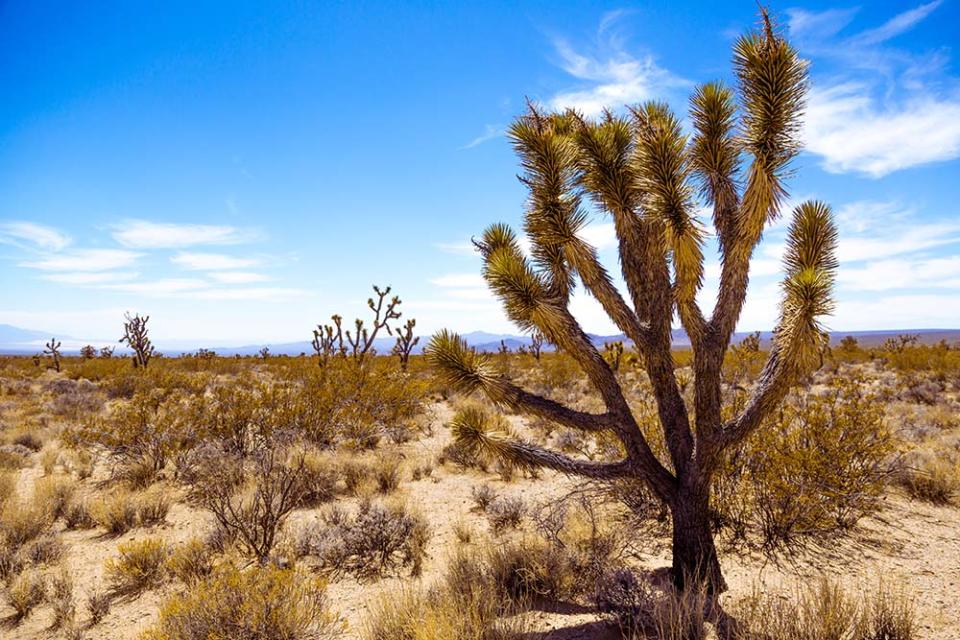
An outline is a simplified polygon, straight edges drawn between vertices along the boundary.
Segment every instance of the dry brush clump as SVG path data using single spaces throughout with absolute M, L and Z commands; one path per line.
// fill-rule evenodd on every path
M 351 574 L 361 580 L 370 580 L 388 575 L 397 575 L 405 568 L 411 576 L 419 576 L 427 553 L 426 547 L 431 535 L 429 526 L 424 518 L 401 502 L 380 502 L 362 501 L 354 514 L 336 506 L 326 513 L 323 520 L 305 526 L 299 531 L 294 544 L 298 555 L 315 557 L 323 570 L 334 579 Z
M 297 570 L 255 565 L 247 569 L 226 567 L 198 582 L 185 592 L 171 597 L 161 606 L 159 622 L 143 636 L 143 640 L 208 640 L 212 638 L 229 638 L 233 640 L 331 640 L 341 635 L 342 625 L 329 610 L 325 593 L 326 586 L 323 580 Z

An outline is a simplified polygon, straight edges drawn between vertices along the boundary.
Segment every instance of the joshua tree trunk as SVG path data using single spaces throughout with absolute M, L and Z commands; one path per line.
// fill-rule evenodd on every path
M 675 584 L 681 587 L 690 582 L 710 585 L 715 591 L 722 591 L 726 589 L 710 524 L 709 509 L 709 487 L 690 487 L 678 491 L 676 496 L 669 506 L 672 520 L 672 550 L 673 556 L 672 571 Z
M 448 384 L 464 391 L 480 390 L 498 404 L 584 433 L 612 433 L 622 445 L 622 459 L 599 462 L 572 457 L 492 431 L 486 413 L 473 409 L 460 412 L 450 424 L 460 443 L 518 466 L 547 468 L 600 481 L 641 481 L 670 511 L 673 521 L 674 581 L 680 586 L 692 581 L 716 592 L 726 589 L 709 521 L 710 483 L 727 450 L 748 437 L 778 405 L 792 384 L 817 366 L 827 339 L 818 319 L 832 310 L 836 233 L 829 206 L 809 201 L 795 208 L 786 243 L 780 315 L 769 356 L 751 399 L 739 414 L 724 421 L 721 368 L 746 297 L 751 257 L 767 223 L 778 215 L 786 193 L 783 177 L 799 148 L 797 138 L 807 81 L 806 66 L 763 13 L 763 30 L 740 38 L 733 54 L 740 96 L 716 82 L 698 87 L 691 100 L 692 138 L 684 136 L 680 122 L 662 102 L 630 107 L 629 118 L 608 113 L 595 122 L 573 111 L 546 114 L 534 106 L 511 127 L 510 135 L 525 171 L 521 179 L 530 191 L 523 227 L 532 246 L 528 257 L 510 227 L 493 224 L 475 244 L 483 256 L 483 275 L 510 317 L 523 331 L 539 333 L 578 363 L 606 406 L 602 414 L 578 411 L 514 385 L 487 355 L 474 353 L 458 335 L 443 331 L 433 337 L 426 353 Z M 639 351 L 656 405 L 666 450 L 655 453 L 640 427 L 618 377 L 569 311 L 570 294 L 578 281 Z M 580 203 L 584 194 L 612 217 L 618 244 L 621 273 L 628 297 L 618 289 L 594 249 L 578 233 L 588 219 Z M 696 190 L 711 209 L 722 266 L 713 314 L 705 315 L 696 300 L 704 278 L 704 231 L 696 215 Z M 693 407 L 688 407 L 676 378 L 671 350 L 672 320 L 676 314 L 690 339 L 693 353 Z

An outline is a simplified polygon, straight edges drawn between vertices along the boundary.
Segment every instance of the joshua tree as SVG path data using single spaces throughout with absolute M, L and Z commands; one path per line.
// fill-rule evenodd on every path
M 52 363 L 51 367 L 57 372 L 61 372 L 61 354 L 60 352 L 61 342 L 56 340 L 54 337 L 49 342 L 45 344 L 44 355 L 49 357 L 52 359 Z
M 102 359 L 111 359 L 116 348 L 112 346 L 105 346 L 100 348 L 98 357 Z
M 540 359 L 544 337 L 540 331 L 535 330 L 531 334 L 531 339 L 530 351 L 533 356 L 538 362 Z
M 376 303 L 372 297 L 366 302 L 373 313 L 372 330 L 365 328 L 363 319 L 356 318 L 354 333 L 342 329 L 342 316 L 338 315 L 331 316 L 335 325 L 319 325 L 313 332 L 314 337 L 311 344 L 318 358 L 320 366 L 324 366 L 333 355 L 345 357 L 348 351 L 347 346 L 353 359 L 361 365 L 367 355 L 375 355 L 374 343 L 380 330 L 385 329 L 390 336 L 394 335 L 389 322 L 400 318 L 402 314 L 397 309 L 401 303 L 399 296 L 393 296 L 385 305 L 385 301 L 391 290 L 389 286 L 382 290 L 374 284 L 373 288 L 377 298 Z
M 397 336 L 396 338 L 397 342 L 393 349 L 393 353 L 399 357 L 402 371 L 406 371 L 410 356 L 414 347 L 419 343 L 419 336 L 414 336 L 414 331 L 416 320 L 411 318 L 407 320 L 402 330 L 398 327 L 396 330 Z
M 605 359 L 613 372 L 618 372 L 624 355 L 624 346 L 622 341 L 616 341 L 612 342 L 606 342 L 604 345 L 604 349 Z
M 132 316 L 126 312 L 124 327 L 124 336 L 118 341 L 122 343 L 126 342 L 133 351 L 133 363 L 135 368 L 146 368 L 151 358 L 154 354 L 154 347 L 149 338 L 147 324 L 150 319 L 149 315 L 141 318 L 138 314 Z
M 80 356 L 85 360 L 94 359 L 97 355 L 97 350 L 94 346 L 90 345 L 86 345 L 80 349 Z
M 574 112 L 546 113 L 534 105 L 510 127 L 510 137 L 523 166 L 522 182 L 530 189 L 523 226 L 533 248 L 528 259 L 512 229 L 500 223 L 488 228 L 478 243 L 485 279 L 502 302 L 509 318 L 526 331 L 538 330 L 578 362 L 606 405 L 603 413 L 582 412 L 524 390 L 500 375 L 486 355 L 473 353 L 458 335 L 443 331 L 431 338 L 428 357 L 450 385 L 465 391 L 480 390 L 496 403 L 579 431 L 614 433 L 621 445 L 621 459 L 600 462 L 574 458 L 495 432 L 483 412 L 468 411 L 456 416 L 451 425 L 459 443 L 517 466 L 547 468 L 591 479 L 621 483 L 642 482 L 672 513 L 673 575 L 676 584 L 698 583 L 717 593 L 725 588 L 708 516 L 711 484 L 726 451 L 752 434 L 781 402 L 790 387 L 818 366 L 827 337 L 818 319 L 832 310 L 836 233 L 828 205 L 806 201 L 793 211 L 783 260 L 785 272 L 779 318 L 770 352 L 755 389 L 742 411 L 724 419 L 720 369 L 746 297 L 750 259 L 767 223 L 778 215 L 786 194 L 784 181 L 789 162 L 799 151 L 798 135 L 807 81 L 806 65 L 774 27 L 764 10 L 761 29 L 740 38 L 733 49 L 737 91 L 714 82 L 696 88 L 691 100 L 692 137 L 684 136 L 680 121 L 664 103 L 652 102 L 630 108 L 626 117 L 609 112 L 595 122 Z M 577 281 L 596 298 L 619 329 L 637 346 L 656 401 L 666 452 L 659 458 L 641 430 L 616 376 L 569 310 L 570 294 Z M 592 247 L 578 234 L 587 220 L 580 199 L 585 195 L 612 217 L 618 241 L 619 259 L 628 297 L 622 294 Z M 708 317 L 695 299 L 702 283 L 704 230 L 695 215 L 696 188 L 711 209 L 722 265 L 716 306 Z M 671 321 L 676 311 L 694 350 L 692 407 L 686 407 L 671 359 Z

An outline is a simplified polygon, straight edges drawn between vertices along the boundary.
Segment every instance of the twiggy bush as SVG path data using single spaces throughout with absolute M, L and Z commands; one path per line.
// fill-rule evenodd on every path
M 349 573 L 362 580 L 370 580 L 386 575 L 399 573 L 401 569 L 408 567 L 411 575 L 416 576 L 420 573 L 430 533 L 428 524 L 420 515 L 407 509 L 402 503 L 390 504 L 363 502 L 354 516 L 337 509 L 332 510 L 324 523 L 309 525 L 300 531 L 296 545 L 299 554 L 316 556 L 324 569 L 335 579 Z
M 960 464 L 952 461 L 943 452 L 914 451 L 904 460 L 904 467 L 901 471 L 899 477 L 900 484 L 906 489 L 910 496 L 936 504 L 948 504 L 960 495 Z
M 73 626 L 76 613 L 76 606 L 73 591 L 73 581 L 68 570 L 64 567 L 59 573 L 51 578 L 49 586 L 49 599 L 53 612 L 53 618 L 52 627 L 56 629 L 62 628 L 67 629 Z
M 287 451 L 279 442 L 257 452 L 251 459 L 230 458 L 229 454 L 217 455 L 213 448 L 207 464 L 212 465 L 211 472 L 201 476 L 192 491 L 197 502 L 212 513 L 220 526 L 234 535 L 245 551 L 262 563 L 266 562 L 277 540 L 277 535 L 291 512 L 303 504 L 307 491 L 304 481 L 304 461 L 302 452 L 288 459 Z M 250 473 L 249 481 L 243 480 Z
M 147 490 L 135 498 L 135 503 L 138 522 L 141 526 L 150 526 L 160 524 L 164 522 L 172 505 L 172 500 L 167 494 L 168 489 L 164 488 Z
M 720 473 L 712 503 L 717 524 L 734 532 L 759 531 L 765 546 L 774 546 L 794 542 L 805 535 L 821 534 L 849 527 L 879 508 L 883 493 L 895 467 L 896 440 L 883 423 L 883 404 L 864 390 L 862 382 L 855 378 L 835 378 L 823 394 L 795 395 L 770 419 L 770 428 L 730 452 Z
M 77 428 L 65 431 L 64 437 L 68 444 L 75 446 L 99 446 L 105 448 L 113 459 L 115 477 L 128 480 L 133 487 L 141 487 L 152 482 L 164 467 L 167 461 L 180 447 L 184 437 L 177 396 L 169 397 L 167 391 L 160 389 L 137 391 L 128 402 L 116 404 L 107 416 L 93 418 Z
M 98 526 L 102 527 L 109 535 L 120 535 L 135 527 L 137 523 L 137 506 L 133 494 L 126 490 L 118 487 L 94 503 L 91 509 L 91 515 Z
M 526 508 L 521 498 L 510 496 L 505 496 L 497 498 L 487 505 L 485 511 L 486 515 L 495 534 L 499 534 L 508 529 L 514 529 L 520 527 L 526 512 Z
M 109 583 L 111 592 L 115 595 L 135 595 L 160 584 L 164 578 L 166 561 L 169 555 L 169 548 L 160 538 L 148 538 L 120 544 L 118 548 L 118 556 L 107 560 L 105 564 L 105 573 Z
M 95 587 L 87 593 L 86 608 L 89 615 L 91 627 L 100 623 L 109 613 L 112 602 L 112 598 L 109 592 L 98 587 Z
M 8 500 L 0 514 L 0 533 L 10 547 L 14 549 L 19 548 L 48 529 L 52 523 L 49 511 L 32 500 L 28 502 L 21 499 Z
M 303 574 L 295 570 L 256 566 L 247 571 L 231 568 L 217 573 L 197 584 L 185 593 L 171 597 L 161 606 L 159 623 L 144 635 L 144 640 L 208 640 L 212 638 L 230 638 L 234 640 L 325 640 L 339 637 L 341 626 L 328 609 L 325 594 L 325 583 L 320 579 Z
M 213 572 L 212 550 L 202 539 L 194 538 L 173 549 L 167 561 L 167 568 L 172 575 L 185 584 L 192 585 L 208 577 Z
M 374 471 L 377 484 L 377 491 L 381 494 L 389 494 L 396 490 L 399 486 L 401 479 L 401 469 L 402 459 L 396 455 L 382 455 L 378 456 L 374 464 Z
M 13 578 L 6 590 L 7 599 L 14 611 L 15 620 L 19 621 L 26 617 L 37 606 L 43 603 L 46 595 L 46 584 L 41 574 L 34 570 L 27 570 Z

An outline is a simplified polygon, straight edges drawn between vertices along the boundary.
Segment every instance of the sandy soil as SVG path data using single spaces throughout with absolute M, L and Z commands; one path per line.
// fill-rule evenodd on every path
M 875 587 L 878 581 L 903 587 L 915 597 L 919 637 L 931 640 L 957 640 L 960 636 L 960 509 L 931 506 L 891 494 L 879 517 L 862 522 L 853 536 L 800 553 L 789 562 L 774 563 L 759 554 L 724 554 L 722 562 L 731 590 L 724 598 L 733 599 L 750 593 L 755 588 L 780 588 L 821 574 L 837 578 L 852 588 Z M 517 478 L 506 484 L 492 474 L 464 473 L 452 468 L 436 467 L 430 477 L 414 482 L 407 476 L 399 491 L 428 518 L 434 531 L 421 583 L 428 584 L 442 574 L 446 558 L 457 543 L 453 528 L 458 519 L 471 524 L 478 534 L 488 529 L 484 517 L 471 512 L 471 488 L 480 481 L 491 483 L 502 495 L 518 495 L 531 505 L 557 498 L 573 486 L 569 480 L 546 472 L 536 481 Z M 89 591 L 102 583 L 104 561 L 115 554 L 119 543 L 157 535 L 176 545 L 204 532 L 210 525 L 208 516 L 179 503 L 172 508 L 166 524 L 157 527 L 137 529 L 119 537 L 108 537 L 98 530 L 61 532 L 66 549 L 65 564 L 73 574 L 80 621 L 87 620 L 83 604 Z M 115 601 L 108 616 L 99 625 L 86 631 L 87 639 L 131 640 L 155 621 L 159 602 L 177 586 L 169 585 L 128 601 Z M 346 620 L 348 638 L 356 638 L 369 602 L 412 582 L 408 579 L 389 578 L 373 584 L 360 585 L 350 578 L 331 584 L 329 591 L 332 607 Z M 559 640 L 611 638 L 611 631 L 592 613 L 535 612 L 529 616 L 547 639 Z M 434 408 L 434 435 L 397 448 L 408 460 L 433 459 L 450 437 L 442 424 L 449 416 L 449 408 L 441 405 Z M 52 617 L 49 606 L 41 606 L 17 626 L 0 625 L 0 638 L 35 639 L 57 637 L 49 628 Z M 669 565 L 669 555 L 662 544 L 651 544 L 651 551 L 640 558 L 643 566 L 652 570 Z M 26 492 L 42 472 L 38 466 L 21 471 L 20 488 Z M 288 527 L 319 516 L 319 511 L 309 510 L 294 514 Z M 4 603 L 0 609 L 0 618 L 8 618 L 13 611 Z

